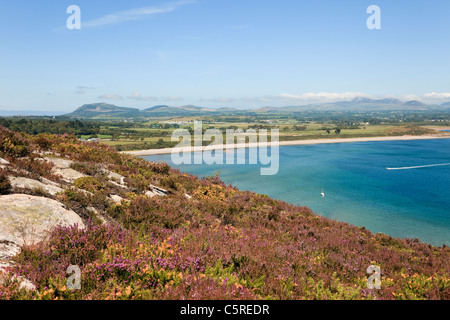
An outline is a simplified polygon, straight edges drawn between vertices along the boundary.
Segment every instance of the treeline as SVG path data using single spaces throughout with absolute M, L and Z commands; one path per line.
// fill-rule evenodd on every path
M 34 135 L 43 133 L 60 134 L 91 135 L 95 135 L 100 133 L 100 123 L 75 120 L 62 120 L 48 119 L 6 118 L 0 118 L 0 125 L 17 132 L 23 132 Z
M 346 126 L 350 129 L 350 127 L 355 126 L 359 123 L 370 123 L 371 125 L 390 124 L 398 124 L 411 123 L 417 125 L 429 125 L 437 122 L 443 125 L 448 125 L 450 122 L 450 114 L 449 110 L 433 111 L 423 110 L 425 111 L 404 110 L 406 111 L 362 111 L 358 112 L 354 111 L 306 111 L 302 113 L 295 113 L 291 118 L 300 122 L 307 123 L 308 121 L 322 123 L 335 123 L 341 127 Z
M 140 150 L 157 149 L 172 148 L 176 146 L 177 144 L 176 142 L 166 141 L 162 140 L 164 139 L 159 139 L 158 141 L 154 143 L 144 142 L 142 143 L 124 144 L 115 145 L 114 148 L 118 151 L 125 151 Z

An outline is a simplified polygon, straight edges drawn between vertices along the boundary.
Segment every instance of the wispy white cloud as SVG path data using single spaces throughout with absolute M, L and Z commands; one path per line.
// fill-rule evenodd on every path
M 157 97 L 158 96 L 144 96 L 138 91 L 133 91 L 132 95 L 127 97 L 127 99 L 135 100 L 140 101 L 169 101 L 173 102 L 176 101 L 180 101 L 185 100 L 181 97 L 177 96 L 169 96 L 165 97 L 161 96 Z
M 85 94 L 87 90 L 93 90 L 94 88 L 95 87 L 83 86 L 77 86 L 77 90 L 73 93 L 80 95 Z
M 204 102 L 221 103 L 228 103 L 235 102 L 238 100 L 234 98 L 218 97 L 220 98 L 213 98 L 203 99 L 199 99 L 200 102 Z
M 106 94 L 99 96 L 98 99 L 113 100 L 124 100 L 124 98 L 122 96 L 114 94 Z
M 94 89 L 94 87 L 86 86 L 77 86 L 77 89 L 84 90 L 90 90 Z
M 422 100 L 425 97 L 417 95 L 413 94 L 405 94 L 400 96 L 396 96 L 392 95 L 386 97 L 389 98 L 396 98 L 402 101 Z
M 142 94 L 138 91 L 134 91 L 131 96 L 128 97 L 128 99 L 136 100 L 141 101 L 157 101 L 158 99 L 158 97 L 148 96 L 142 96 Z
M 196 3 L 196 0 L 181 0 L 179 1 L 171 2 L 157 6 L 145 7 L 124 11 L 109 14 L 99 18 L 82 22 L 82 28 L 93 28 L 108 25 L 115 24 L 128 21 L 139 20 L 143 19 L 146 17 L 153 16 L 159 14 L 168 13 L 174 11 L 178 8 L 184 5 Z
M 443 93 L 431 92 L 433 93 L 429 93 L 425 94 L 425 98 L 431 99 L 440 100 L 450 99 L 450 92 L 448 93 Z
M 178 96 L 171 96 L 169 97 L 164 98 L 161 100 L 172 101 L 181 101 L 184 99 Z

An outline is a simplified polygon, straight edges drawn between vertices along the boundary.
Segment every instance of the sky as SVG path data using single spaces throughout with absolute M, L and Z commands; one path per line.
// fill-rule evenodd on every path
M 419 1 L 415 0 L 316 0 L 312 1 L 290 0 L 129 0 L 125 1 L 75 0 L 10 1 L 0 0 L 0 110 L 34 110 L 42 112 L 64 111 L 69 112 L 86 103 L 105 102 L 117 105 L 142 109 L 163 104 L 178 106 L 190 104 L 215 108 L 224 107 L 251 108 L 294 105 L 347 100 L 360 96 L 375 98 L 393 97 L 403 100 L 419 100 L 430 103 L 450 102 L 450 0 Z M 66 22 L 71 15 L 66 12 L 70 5 L 78 5 L 81 13 L 81 30 L 68 30 Z M 366 23 L 370 16 L 366 8 L 376 4 L 381 10 L 381 29 L 370 30 Z

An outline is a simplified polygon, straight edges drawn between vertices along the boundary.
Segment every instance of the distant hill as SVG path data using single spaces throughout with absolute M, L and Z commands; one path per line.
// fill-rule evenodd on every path
M 412 101 L 405 102 L 404 105 L 407 106 L 425 106 L 427 105 L 421 102 L 416 100 L 412 100 Z
M 144 111 L 152 112 L 155 111 L 163 110 L 171 107 L 167 106 L 168 105 L 159 105 L 157 106 L 156 106 L 143 110 Z
M 357 105 L 364 104 L 370 104 L 381 105 L 379 104 L 388 105 L 398 105 L 403 103 L 399 100 L 397 99 L 388 98 L 376 100 L 377 99 L 373 99 L 361 97 L 358 97 L 349 102 L 349 103 L 354 104 L 359 104 Z
M 349 111 L 353 112 L 358 111 L 408 111 L 450 109 L 450 102 L 446 102 L 440 105 L 427 104 L 417 100 L 403 102 L 397 99 L 390 98 L 380 99 L 374 99 L 363 97 L 358 97 L 349 101 L 341 101 L 326 103 L 315 103 L 304 105 L 300 105 L 276 107 L 268 106 L 255 109 L 240 109 L 228 107 L 220 108 L 210 108 L 191 105 L 179 106 L 158 105 L 142 110 L 136 108 L 122 107 L 106 103 L 96 103 L 86 104 L 80 107 L 71 113 L 63 115 L 63 117 L 86 119 L 138 118 L 150 118 L 181 117 L 213 115 L 253 115 L 258 114 L 293 113 L 311 111 Z M 20 111 L 0 110 L 0 116 L 11 116 L 18 115 L 27 116 L 31 115 L 38 116 L 61 116 L 61 113 L 55 112 L 27 111 Z
M 216 113 L 220 111 L 215 109 L 211 109 L 190 105 L 183 106 L 179 107 L 172 107 L 165 105 L 159 105 L 141 111 L 141 115 L 146 116 L 158 117 L 173 116 L 197 116 L 204 115 L 212 113 Z
M 350 101 L 341 101 L 330 103 L 322 103 L 296 106 L 276 107 L 266 107 L 254 110 L 254 112 L 268 113 L 283 112 L 303 112 L 308 110 L 315 111 L 391 111 L 412 111 L 417 110 L 432 109 L 438 106 L 427 105 L 419 101 L 409 101 L 404 103 L 397 99 L 388 98 L 382 99 L 373 99 L 362 97 L 358 97 Z
M 94 103 L 92 104 L 86 104 L 82 106 L 76 110 L 72 113 L 66 115 L 66 116 L 76 118 L 100 118 L 123 117 L 135 117 L 139 115 L 140 110 L 132 108 L 120 107 L 111 104 L 103 103 Z
M 284 113 L 290 113 L 310 111 L 402 111 L 429 110 L 450 107 L 450 102 L 439 105 L 431 105 L 415 100 L 404 102 L 397 99 L 390 98 L 380 99 L 372 99 L 364 97 L 358 97 L 350 101 L 341 101 L 329 103 L 322 103 L 292 106 L 274 107 L 269 106 L 256 109 L 247 110 L 232 108 L 220 108 L 216 109 L 190 105 L 175 107 L 177 106 L 158 105 L 142 110 L 133 108 L 121 107 L 105 103 L 96 103 L 84 105 L 71 113 L 64 116 L 75 118 L 99 119 L 118 118 L 152 118 L 196 116 L 215 115 L 263 114 Z
M 87 104 L 82 106 L 73 112 L 65 115 L 67 117 L 93 119 L 104 119 L 121 117 L 122 118 L 138 118 L 161 117 L 186 116 L 198 116 L 217 113 L 222 113 L 218 110 L 190 105 L 178 107 L 173 107 L 165 105 L 158 105 L 147 109 L 141 110 L 135 108 L 121 107 L 105 103 L 94 103 L 92 104 Z

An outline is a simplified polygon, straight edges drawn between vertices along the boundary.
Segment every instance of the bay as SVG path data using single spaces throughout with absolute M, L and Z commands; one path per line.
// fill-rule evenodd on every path
M 220 178 L 228 184 L 232 184 L 242 190 L 249 190 L 291 203 L 309 207 L 319 215 L 365 227 L 375 233 L 381 232 L 398 238 L 417 238 L 424 242 L 439 246 L 443 244 L 450 245 L 450 165 L 445 165 L 397 170 L 387 170 L 387 168 L 400 168 L 450 163 L 450 139 L 430 140 L 363 142 L 289 146 L 280 146 L 280 168 L 278 174 L 273 176 L 260 176 L 260 165 L 174 165 L 171 160 L 171 155 L 145 156 L 148 161 L 163 161 L 180 170 L 200 177 L 211 176 L 220 170 Z M 326 197 L 320 196 L 323 188 Z

